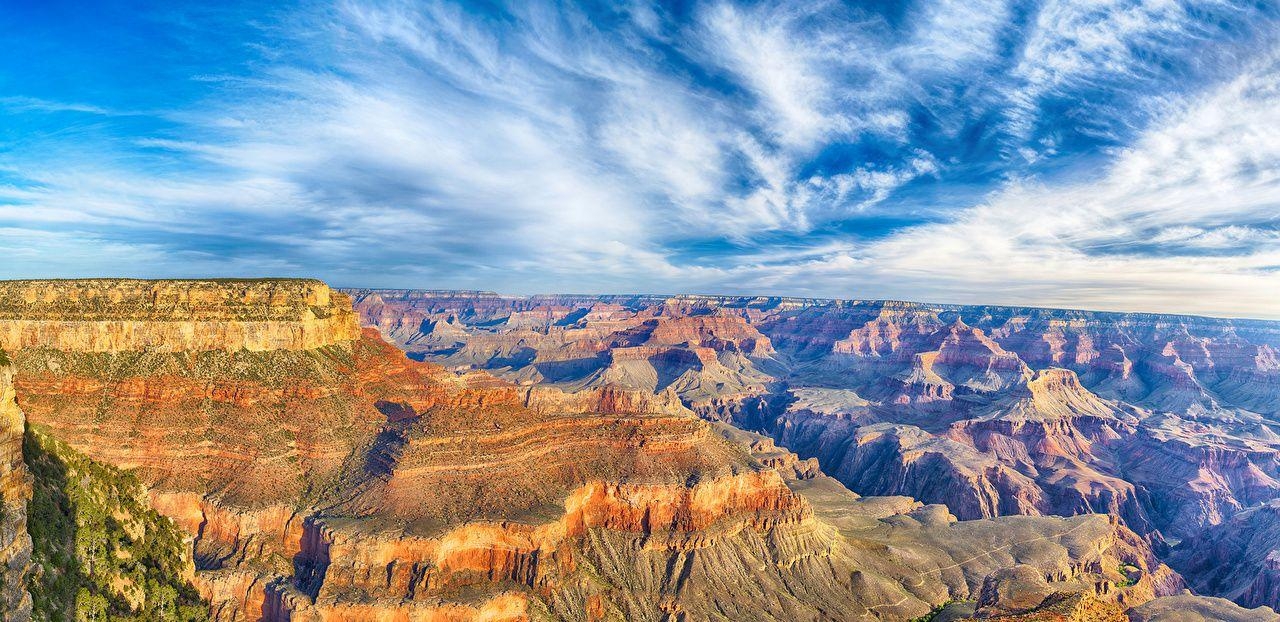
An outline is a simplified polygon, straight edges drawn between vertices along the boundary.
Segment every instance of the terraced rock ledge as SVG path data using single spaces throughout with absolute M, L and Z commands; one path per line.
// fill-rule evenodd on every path
M 1183 579 L 1159 561 L 1146 541 L 1114 518 L 1017 516 L 959 522 L 949 509 L 900 496 L 862 497 L 765 438 L 698 417 L 711 403 L 684 404 L 680 395 L 602 381 L 573 387 L 538 384 L 411 360 L 372 330 L 361 331 L 345 297 L 314 281 L 157 281 L 11 282 L 0 288 L 23 301 L 5 303 L 0 325 L 16 371 L 14 386 L 28 418 L 50 438 L 102 464 L 128 472 L 145 486 L 148 503 L 190 536 L 195 584 L 217 620 L 697 620 L 718 618 L 798 620 L 911 619 L 949 601 L 975 601 L 1012 566 L 1024 567 L 1054 593 L 1082 594 L 1124 610 L 1183 589 Z M 678 350 L 697 339 L 700 365 L 750 393 L 750 373 L 734 366 L 775 346 L 734 319 L 645 322 L 628 335 L 648 346 Z M 684 396 L 709 395 L 716 385 L 694 374 L 684 386 Z M 634 366 L 618 370 L 629 378 L 648 377 Z

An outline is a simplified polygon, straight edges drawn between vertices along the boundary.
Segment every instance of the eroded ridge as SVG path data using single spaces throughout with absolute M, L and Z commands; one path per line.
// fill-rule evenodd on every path
M 32 482 L 23 458 L 23 436 L 25 428 L 25 418 L 17 403 L 13 383 L 13 369 L 6 353 L 0 349 L 0 617 L 17 622 L 29 620 L 32 612 L 32 599 L 26 588 L 26 575 L 32 555 L 32 542 L 27 530 L 27 505 L 32 495 Z
M 12 351 L 31 348 L 45 348 L 69 352 L 159 352 L 307 350 L 355 340 L 360 331 L 347 296 L 318 281 L 258 279 L 149 281 L 128 279 L 93 279 L 64 281 L 0 281 L 0 346 Z
M 54 437 L 98 461 L 131 470 L 148 488 L 151 505 L 192 536 L 197 584 L 218 620 L 568 620 L 757 619 L 910 619 L 949 599 L 975 598 L 988 574 L 1011 564 L 1028 564 L 1058 588 L 1089 591 L 1126 607 L 1181 588 L 1181 583 L 1128 528 L 1104 517 L 999 519 L 958 523 L 946 508 L 902 498 L 861 498 L 771 442 L 698 417 L 683 401 L 693 396 L 741 390 L 755 373 L 738 367 L 750 358 L 773 356 L 772 342 L 746 323 L 748 314 L 718 312 L 703 299 L 676 299 L 641 321 L 608 306 L 586 310 L 591 322 L 620 322 L 608 333 L 635 349 L 608 356 L 614 376 L 571 386 L 497 378 L 483 371 L 413 361 L 371 330 L 307 347 L 305 341 L 263 349 L 195 346 L 169 323 L 183 312 L 142 305 L 130 312 L 152 342 L 108 339 L 88 346 L 71 339 L 15 350 L 16 388 L 29 417 Z M 241 321 L 290 322 L 288 313 L 245 319 L 242 281 L 200 303 L 213 334 L 232 334 Z M 649 381 L 650 373 L 679 387 L 661 391 L 608 380 L 620 377 Z M 1122 581 L 1121 563 L 1135 567 L 1133 583 L 1108 594 L 1093 586 Z M 209 282 L 194 282 L 183 300 L 205 297 Z M 287 297 L 284 307 L 322 317 L 310 307 Z M 290 282 L 286 290 L 312 293 L 311 284 Z M 1000 371 L 1016 381 L 1023 371 L 1014 365 Z M 65 322 L 30 312 L 25 321 Z M 78 297 L 97 281 L 70 287 Z M 248 306 L 275 308 L 267 297 Z M 542 322 L 537 311 L 522 321 Z

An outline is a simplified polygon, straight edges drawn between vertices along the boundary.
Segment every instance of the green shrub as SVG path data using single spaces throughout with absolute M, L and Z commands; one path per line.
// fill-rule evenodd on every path
M 1128 568 L 1132 566 L 1122 563 L 1118 567 L 1119 574 L 1124 577 L 1122 580 L 1113 582 L 1114 587 L 1124 588 L 1132 586 L 1136 583 L 1136 580 L 1129 575 Z
M 143 487 L 131 474 L 93 461 L 39 430 L 29 429 L 24 439 L 24 457 L 34 479 L 33 497 L 29 505 L 28 524 L 33 543 L 32 569 L 27 582 L 33 598 L 33 621 L 99 622 L 154 621 L 191 622 L 208 619 L 208 607 L 182 575 L 187 563 L 182 552 L 189 546 L 175 525 L 146 506 Z M 130 602 L 129 592 L 137 602 Z
M 935 618 L 948 606 L 956 601 L 949 599 L 936 606 L 928 613 L 922 616 L 912 618 L 910 622 L 930 622 Z

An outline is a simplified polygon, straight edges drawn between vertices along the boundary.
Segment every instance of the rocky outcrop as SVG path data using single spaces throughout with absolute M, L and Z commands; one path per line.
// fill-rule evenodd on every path
M 775 352 L 770 340 L 740 316 L 711 314 L 707 315 L 660 317 L 643 325 L 645 332 L 644 343 L 656 345 L 680 345 L 703 346 L 716 351 L 732 350 L 751 356 L 769 356 Z
M 1280 622 L 1280 616 L 1268 607 L 1259 607 L 1252 609 L 1246 609 L 1226 599 L 1191 595 L 1190 593 L 1158 598 L 1128 611 L 1129 622 Z
M 0 617 L 7 621 L 20 622 L 31 619 L 32 599 L 26 588 L 27 573 L 32 554 L 32 543 L 27 531 L 27 505 L 32 493 L 32 482 L 23 458 L 23 436 L 25 428 L 25 418 L 16 401 L 13 385 L 13 370 L 4 351 L 0 349 Z
M 113 307 L 110 321 L 137 322 L 150 341 L 71 339 L 15 352 L 19 392 L 30 417 L 54 436 L 97 460 L 131 470 L 148 486 L 151 505 L 190 533 L 198 585 L 218 620 L 343 620 L 704 619 L 709 618 L 815 620 L 915 617 L 947 599 L 975 598 L 985 577 L 1005 565 L 1028 564 L 1061 584 L 1084 585 L 1123 579 L 1115 568 L 1131 563 L 1143 576 L 1114 594 L 1124 607 L 1182 587 L 1139 537 L 1107 517 L 1019 517 L 957 522 L 945 508 L 904 499 L 859 497 L 805 461 L 760 438 L 746 440 L 691 413 L 695 395 L 729 400 L 748 395 L 731 378 L 758 378 L 774 346 L 751 326 L 773 312 L 800 308 L 784 301 L 753 300 L 734 310 L 719 310 L 717 299 L 547 301 L 543 304 L 482 294 L 458 296 L 430 328 L 451 339 L 467 338 L 468 358 L 500 351 L 489 364 L 541 375 L 504 381 L 460 363 L 449 368 L 408 359 L 372 331 L 256 349 L 224 339 L 243 320 L 238 293 L 217 297 L 229 310 L 200 307 L 219 339 L 193 341 L 163 324 L 187 311 Z M 642 390 L 593 379 L 613 365 L 649 365 L 662 380 Z M 14 322 L 63 322 L 56 309 L 27 305 L 14 314 Z M 581 377 L 553 364 L 598 359 L 607 363 Z M 480 323 L 509 325 L 509 332 L 491 331 L 497 351 L 474 339 Z M 416 310 L 437 314 L 439 302 L 408 296 Z M 613 348 L 654 348 L 644 357 L 613 356 Z M 290 326 L 289 313 L 247 319 Z M 286 291 L 311 291 L 305 283 L 275 283 Z M 72 293 L 96 288 L 97 281 L 70 286 Z
M 1123 607 L 1116 603 L 1105 601 L 1088 592 L 1063 593 L 1059 592 L 1046 597 L 1039 606 L 1034 609 L 1014 614 L 997 614 L 993 615 L 981 614 L 971 620 L 990 620 L 1004 622 L 1129 622 Z
M 1109 597 L 1111 584 L 1100 582 L 1083 591 L 1056 591 L 1057 585 L 1045 579 L 1036 568 L 1024 565 L 1017 565 L 996 572 L 986 578 L 976 603 L 975 614 L 973 620 L 1061 622 L 1128 622 L 1123 606 Z
M 1264 557 L 1258 574 L 1239 599 L 1243 604 L 1250 605 L 1265 606 L 1273 608 L 1280 606 L 1280 550 L 1273 550 Z
M 1038 506 L 1043 505 L 1043 493 L 1032 479 L 965 444 L 932 435 L 919 428 L 899 424 L 881 423 L 858 428 L 844 452 L 827 454 L 825 471 L 861 494 L 876 495 L 905 494 L 929 503 L 944 503 L 961 519 L 972 519 L 1014 514 L 1039 514 Z
M 73 352 L 156 352 L 308 350 L 358 338 L 360 328 L 347 296 L 318 281 L 282 280 L 152 281 L 120 279 L 68 281 L 0 281 L 0 346 L 11 351 L 34 348 Z
M 837 354 L 845 354 L 862 357 L 881 357 L 901 355 L 905 343 L 909 346 L 917 343 L 935 333 L 942 324 L 936 312 L 905 303 L 886 303 L 875 317 L 862 326 L 849 332 L 846 337 L 832 342 L 831 351 Z
M 602 385 L 590 389 L 574 392 L 569 392 L 555 387 L 537 386 L 520 387 L 519 392 L 523 406 L 541 413 L 591 413 L 614 414 L 693 414 L 683 404 L 676 393 L 670 390 L 655 394 L 646 391 L 626 388 L 615 385 Z
M 1188 539 L 1280 494 L 1280 440 L 1272 423 L 1280 414 L 1280 323 L 1182 316 L 878 301 L 712 297 L 580 296 L 506 297 L 491 294 L 363 290 L 354 295 L 363 321 L 417 356 L 449 365 L 488 369 L 525 385 L 559 388 L 565 395 L 612 386 L 674 397 L 697 415 L 758 430 L 864 494 L 907 494 L 947 505 L 962 519 L 1015 514 L 1112 513 L 1160 549 L 1164 538 Z
M 1222 595 L 1246 607 L 1280 607 L 1280 536 L 1280 500 L 1273 500 L 1259 506 L 1243 510 L 1218 526 L 1207 529 L 1180 543 L 1172 552 L 1171 561 L 1181 570 L 1193 577 L 1192 587 L 1201 593 Z
M 1044 600 L 1056 592 L 1036 568 L 1025 565 L 1015 565 L 995 572 L 985 578 L 977 602 L 976 613 L 982 617 L 993 617 L 1024 613 L 1040 607 Z

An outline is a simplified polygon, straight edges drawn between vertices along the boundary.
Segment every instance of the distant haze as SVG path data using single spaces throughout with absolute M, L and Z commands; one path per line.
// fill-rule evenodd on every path
M 311 276 L 342 286 L 488 289 L 506 292 L 689 292 L 909 300 L 1280 318 L 1280 9 L 1271 3 L 1154 1 L 961 2 L 649 3 L 232 2 L 180 7 L 52 0 L 6 7 L 0 29 L 0 278 L 84 277 Z

